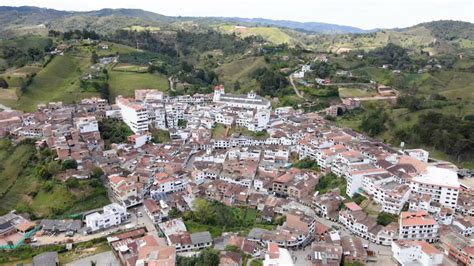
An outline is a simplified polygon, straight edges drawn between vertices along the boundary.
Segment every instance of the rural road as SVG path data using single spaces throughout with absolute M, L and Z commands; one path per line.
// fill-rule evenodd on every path
M 168 79 L 170 88 L 171 91 L 175 92 L 174 85 L 174 83 L 172 78 L 171 75 Z
M 294 83 L 293 76 L 293 74 L 290 74 L 289 79 L 290 83 L 292 86 L 297 96 L 301 98 L 304 98 L 300 93 Z

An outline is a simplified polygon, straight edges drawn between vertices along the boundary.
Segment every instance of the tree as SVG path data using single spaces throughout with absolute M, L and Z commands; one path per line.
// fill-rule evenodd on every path
M 196 199 L 193 204 L 195 209 L 194 214 L 197 220 L 204 224 L 211 224 L 214 220 L 215 214 L 216 214 L 214 209 L 210 202 L 204 199 Z
M 241 251 L 240 248 L 234 245 L 228 245 L 225 247 L 225 251 L 234 252 L 239 252 Z
M 241 88 L 240 82 L 238 81 L 237 80 L 234 84 L 234 91 L 239 91 Z
M 72 159 L 67 159 L 62 162 L 62 165 L 63 169 L 77 169 L 77 167 L 78 165 L 76 160 Z
M 389 120 L 388 116 L 385 111 L 381 108 L 371 110 L 366 113 L 362 119 L 361 128 L 364 132 L 368 133 L 372 137 L 377 135 L 381 133 L 386 130 L 385 123 Z
M 99 167 L 94 167 L 92 170 L 92 171 L 90 175 L 91 178 L 97 179 L 103 176 L 104 174 L 103 170 Z
M 9 88 L 9 85 L 5 79 L 0 77 L 0 88 L 4 88 L 5 89 Z
M 182 212 L 178 209 L 175 207 L 173 207 L 169 212 L 168 214 L 170 219 L 174 219 L 180 217 L 182 214 Z
M 93 51 L 91 57 L 91 63 L 93 64 L 97 64 L 99 61 L 99 57 L 95 51 Z
M 396 215 L 384 212 L 380 212 L 377 217 L 377 224 L 384 226 L 385 226 L 391 223 L 396 221 L 398 217 Z

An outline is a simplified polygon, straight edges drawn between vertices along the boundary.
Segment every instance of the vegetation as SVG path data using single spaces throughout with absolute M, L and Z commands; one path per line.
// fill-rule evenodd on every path
M 395 222 L 398 220 L 398 216 L 396 215 L 384 212 L 380 212 L 377 217 L 377 224 L 384 226 L 385 226 L 393 222 Z
M 315 191 L 319 191 L 319 194 L 324 194 L 336 188 L 340 188 L 339 189 L 341 196 L 346 196 L 346 182 L 343 178 L 336 175 L 332 173 L 328 173 L 320 178 L 318 183 L 315 188 Z
M 261 223 L 259 214 L 255 209 L 249 208 L 239 208 L 229 207 L 220 202 L 210 201 L 203 199 L 196 199 L 194 202 L 194 211 L 189 211 L 184 213 L 183 216 L 187 228 L 191 233 L 205 231 L 210 231 L 213 237 L 220 236 L 224 232 L 248 231 L 252 228 L 257 227 L 268 229 L 274 228 L 274 225 L 270 224 Z
M 171 141 L 169 131 L 161 129 L 156 128 L 154 127 L 150 127 L 150 132 L 152 135 L 152 139 L 150 140 L 154 143 L 167 143 Z
M 17 211 L 29 213 L 33 218 L 38 217 L 61 217 L 90 209 L 100 207 L 109 203 L 106 189 L 98 179 L 81 180 L 79 181 L 72 178 L 65 182 L 61 181 L 56 177 L 62 172 L 62 166 L 55 158 L 55 154 L 49 149 L 36 150 L 32 141 L 26 141 L 16 146 L 12 145 L 9 141 L 4 139 L 0 141 L 0 157 L 3 158 L 0 162 L 0 209 L 0 213 L 5 213 L 12 209 L 16 209 Z
M 308 169 L 316 171 L 320 171 L 320 168 L 315 160 L 313 160 L 307 157 L 298 161 L 294 164 L 294 167 L 301 169 Z
M 424 145 L 438 149 L 452 156 L 458 160 L 472 158 L 474 149 L 474 143 L 472 140 L 474 136 L 474 122 L 469 120 L 463 120 L 453 115 L 444 114 L 435 112 L 428 112 L 428 113 L 420 115 L 418 123 L 413 125 L 413 126 L 398 130 L 396 134 L 400 141 L 405 141 L 413 145 Z
M 209 248 L 203 250 L 199 252 L 199 255 L 196 255 L 191 257 L 177 256 L 177 262 L 176 262 L 178 266 L 215 266 L 219 265 L 219 251 L 218 251 L 214 249 L 209 249 Z
M 104 141 L 106 146 L 110 148 L 110 144 L 115 143 L 122 143 L 127 141 L 128 136 L 133 135 L 133 132 L 123 121 L 115 119 L 110 118 L 99 121 L 99 129 L 101 136 Z
M 259 131 L 257 132 L 251 131 L 245 128 L 239 127 L 231 127 L 229 130 L 228 136 L 229 135 L 238 134 L 249 137 L 257 139 L 265 139 L 269 137 L 269 133 L 265 130 Z
M 365 55 L 370 63 L 370 64 L 378 66 L 385 64 L 389 64 L 395 69 L 406 69 L 412 66 L 412 61 L 408 54 L 408 50 L 406 49 L 391 43 L 382 48 L 377 49 L 368 53 Z
M 365 200 L 367 199 L 366 197 L 359 193 L 354 193 L 354 194 L 351 199 L 352 199 L 352 201 L 359 205 Z
M 34 248 L 28 245 L 24 245 L 12 250 L 0 252 L 0 264 L 14 265 L 19 264 L 26 264 L 31 263 L 32 257 L 45 252 L 58 252 L 60 264 L 65 264 L 81 258 L 81 256 L 89 256 L 111 250 L 105 238 L 97 238 L 92 240 L 84 242 L 74 245 L 73 249 L 69 250 L 66 249 L 66 245 L 45 245 Z

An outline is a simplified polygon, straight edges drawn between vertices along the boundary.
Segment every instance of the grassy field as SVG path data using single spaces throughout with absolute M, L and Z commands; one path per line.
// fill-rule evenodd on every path
M 229 228 L 223 228 L 222 226 L 218 226 L 202 224 L 198 222 L 194 221 L 185 221 L 186 228 L 190 233 L 194 233 L 198 232 L 209 231 L 214 238 L 221 236 L 225 232 L 241 232 L 246 235 L 253 228 L 259 228 L 271 230 L 275 229 L 275 225 L 263 224 L 258 222 L 260 215 L 256 209 L 246 208 L 240 208 L 226 207 L 232 210 L 233 214 L 237 217 L 242 220 L 242 226 L 235 227 Z
M 0 140 L 0 215 L 14 209 L 24 212 L 28 212 L 39 217 L 54 217 L 71 214 L 85 210 L 97 208 L 107 204 L 110 202 L 107 196 L 106 190 L 98 180 L 83 180 L 79 181 L 73 186 L 68 186 L 64 183 L 53 178 L 47 180 L 37 177 L 36 172 L 37 160 L 35 147 L 31 144 L 23 144 L 16 146 L 11 146 L 8 140 Z
M 358 97 L 358 98 L 375 96 L 379 94 L 374 90 L 369 90 L 353 88 L 339 88 L 339 96 L 342 98 L 351 98 Z
M 148 68 L 148 66 L 136 65 L 129 64 L 125 64 L 121 63 L 123 64 L 118 64 L 113 67 L 114 72 L 115 71 L 126 72 L 134 72 L 143 73 L 147 72 Z
M 99 49 L 99 48 L 96 49 L 96 53 L 100 56 L 114 55 L 117 54 L 125 54 L 140 51 L 135 48 L 128 46 L 116 43 L 108 42 L 103 42 L 107 44 L 108 44 L 109 48 L 108 50 Z
M 73 249 L 67 251 L 64 245 L 43 246 L 41 247 L 33 248 L 29 246 L 22 246 L 21 248 L 8 252 L 0 253 L 0 264 L 9 266 L 20 265 L 27 265 L 31 264 L 33 256 L 46 252 L 54 251 L 58 252 L 59 261 L 60 265 L 65 265 L 81 258 L 112 250 L 104 238 L 100 239 L 100 238 L 74 245 Z
M 214 128 L 212 130 L 212 138 L 215 139 L 221 139 L 225 137 L 226 135 L 226 129 L 225 125 L 221 124 L 216 124 Z
M 233 61 L 222 65 L 217 68 L 216 72 L 219 76 L 221 81 L 228 87 L 233 87 L 234 83 L 238 81 L 243 85 L 248 85 L 251 83 L 250 74 L 259 68 L 264 67 L 266 64 L 263 57 L 249 57 L 247 58 Z M 250 86 L 246 86 L 247 88 Z
M 62 56 L 56 56 L 47 66 L 47 67 L 38 72 L 32 83 L 25 92 L 23 92 L 19 100 L 15 103 L 13 107 L 26 111 L 34 111 L 39 103 L 46 103 L 50 101 L 62 101 L 66 103 L 70 103 L 84 97 L 97 96 L 99 93 L 87 93 L 81 92 L 80 87 L 79 79 L 83 71 L 87 69 L 90 65 L 90 61 L 88 57 L 79 57 L 67 55 Z
M 288 44 L 292 44 L 296 41 L 290 35 L 280 28 L 274 27 L 248 27 L 241 29 L 236 29 L 234 25 L 225 24 L 227 25 L 221 25 L 216 28 L 222 32 L 231 33 L 235 33 L 239 35 L 244 38 L 250 36 L 260 36 L 264 39 L 270 42 L 277 44 L 287 43 Z
M 122 72 L 110 70 L 109 73 L 110 81 L 109 79 L 110 89 L 110 98 L 114 100 L 117 95 L 128 96 L 133 96 L 135 90 L 140 89 L 157 89 L 163 91 L 168 91 L 169 87 L 167 78 L 163 75 L 159 74 L 142 73 L 128 72 Z

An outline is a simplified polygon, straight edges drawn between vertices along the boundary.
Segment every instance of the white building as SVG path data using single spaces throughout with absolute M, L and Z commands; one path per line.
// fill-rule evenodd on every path
M 423 162 L 427 163 L 429 158 L 429 152 L 425 150 L 421 149 L 408 149 L 404 151 L 406 152 L 405 153 L 411 157 Z
M 253 91 L 245 95 L 241 95 L 225 94 L 224 88 L 223 84 L 214 88 L 214 93 L 213 102 L 218 103 L 226 104 L 227 106 L 234 107 L 250 109 L 271 109 L 271 103 L 267 100 L 261 97 L 256 95 Z
M 265 259 L 263 263 L 264 266 L 293 266 L 294 264 L 293 260 L 291 255 L 287 249 L 281 248 L 275 243 L 268 243 L 268 247 L 267 254 L 265 254 Z
M 97 132 L 99 130 L 98 125 L 97 119 L 93 116 L 88 116 L 86 117 L 79 117 L 74 119 L 75 125 L 77 130 L 81 133 Z
M 121 113 L 122 119 L 131 129 L 134 133 L 138 133 L 143 132 L 148 130 L 149 119 L 148 114 L 146 107 L 136 102 L 132 102 L 129 100 L 119 95 L 116 99 L 116 103 L 119 108 Z
M 422 195 L 426 194 L 433 196 L 433 200 L 438 203 L 445 207 L 452 209 L 456 209 L 460 185 L 458 181 L 457 173 L 451 170 L 442 168 L 434 167 L 431 166 L 427 168 L 426 172 L 413 178 L 410 185 L 412 194 L 417 194 Z
M 435 219 L 431 216 L 425 211 L 419 211 L 415 212 L 402 212 L 400 216 L 399 223 L 399 240 L 424 240 L 431 243 L 438 240 L 438 232 L 439 226 Z
M 122 206 L 117 203 L 113 203 L 103 207 L 103 210 L 100 212 L 95 212 L 86 216 L 85 221 L 87 228 L 92 232 L 103 229 L 106 229 L 110 227 L 118 225 L 124 222 L 128 217 L 126 210 L 126 208 Z
M 401 240 L 397 241 L 392 241 L 392 248 L 393 258 L 397 261 L 399 265 L 406 266 L 414 265 L 427 266 L 442 265 L 443 261 L 443 253 L 430 244 L 424 241 L 408 241 Z

